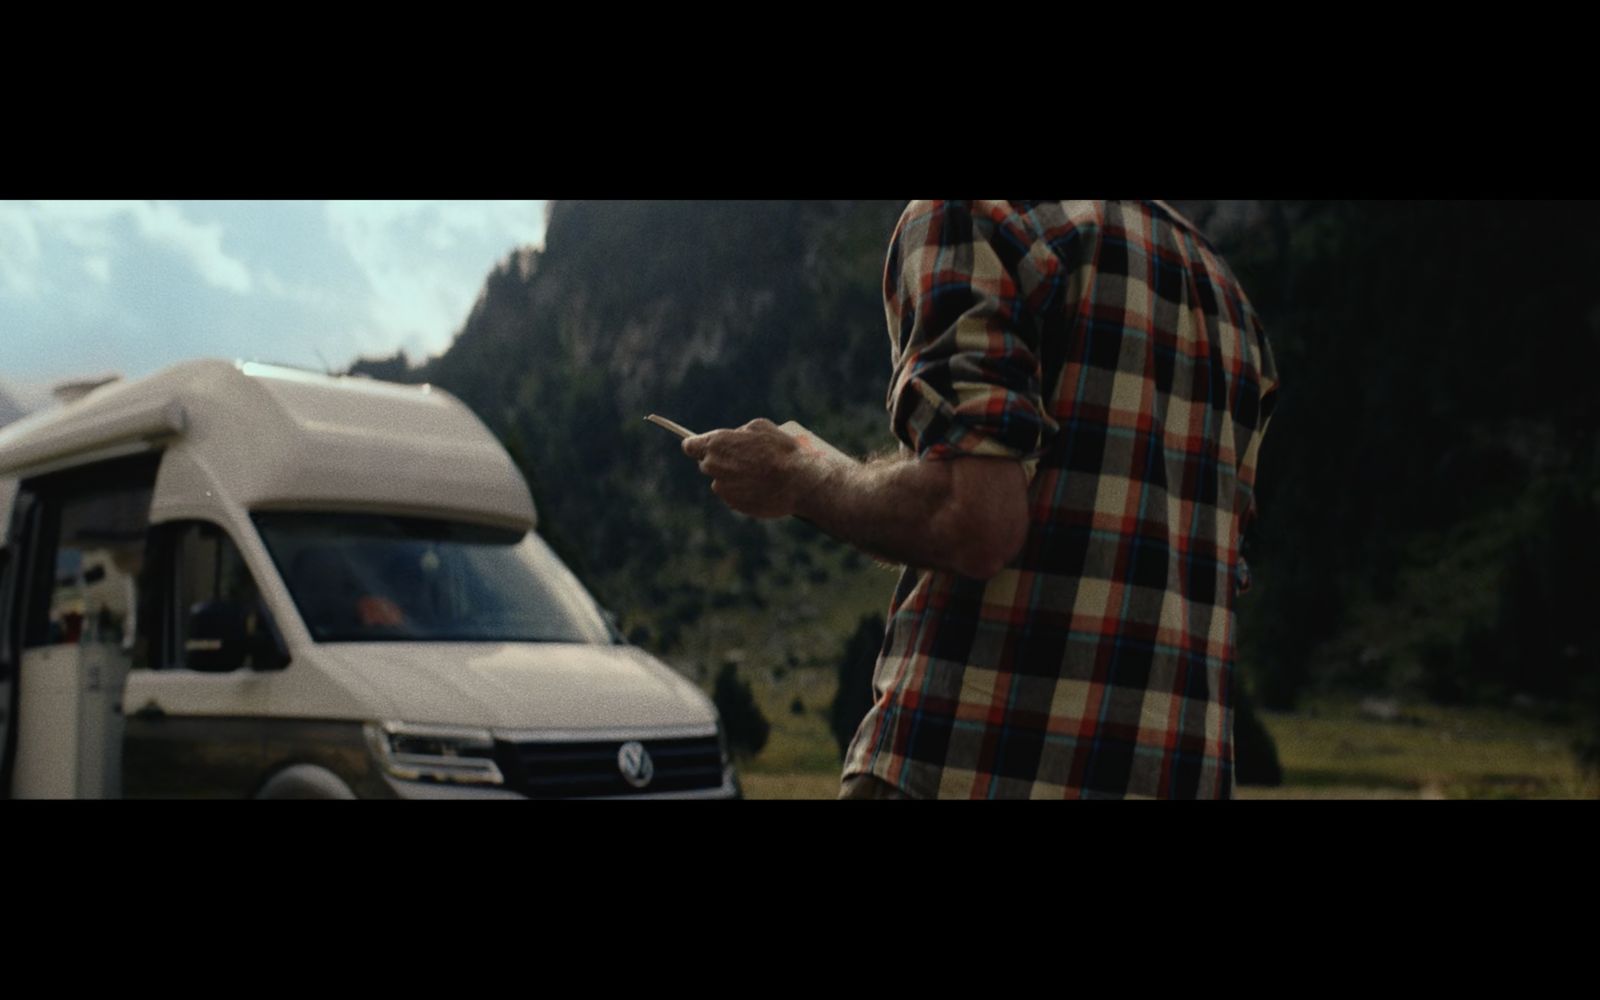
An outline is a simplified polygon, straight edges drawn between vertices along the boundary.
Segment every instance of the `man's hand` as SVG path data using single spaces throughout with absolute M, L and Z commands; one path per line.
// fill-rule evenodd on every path
M 767 420 L 756 420 L 738 429 L 713 431 L 684 440 L 683 452 L 698 461 L 702 472 L 713 479 L 712 490 L 733 510 L 767 520 L 795 514 L 875 557 L 985 580 L 1002 571 L 1023 546 L 1029 526 L 1028 479 L 1020 463 L 1004 459 L 966 457 L 940 461 L 921 461 L 900 457 L 861 464 L 832 462 L 806 452 L 795 440 Z
M 682 443 L 684 453 L 698 462 L 701 472 L 712 479 L 711 489 L 733 510 L 756 518 L 775 519 L 794 514 L 806 469 L 812 460 L 803 453 L 794 439 L 766 419 L 757 419 L 738 429 L 717 430 L 685 439 Z

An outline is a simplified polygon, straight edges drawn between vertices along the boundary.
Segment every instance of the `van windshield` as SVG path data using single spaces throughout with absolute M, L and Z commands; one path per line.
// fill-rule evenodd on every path
M 575 578 L 537 535 L 436 520 L 377 515 L 258 512 L 252 517 L 314 640 L 319 642 L 424 641 L 608 643 L 611 636 L 597 607 Z

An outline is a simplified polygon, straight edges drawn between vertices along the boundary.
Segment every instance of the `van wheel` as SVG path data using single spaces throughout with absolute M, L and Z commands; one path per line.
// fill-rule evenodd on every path
M 325 768 L 313 765 L 302 764 L 289 767 L 273 775 L 256 795 L 257 799 L 356 799 L 355 794 L 338 776 Z

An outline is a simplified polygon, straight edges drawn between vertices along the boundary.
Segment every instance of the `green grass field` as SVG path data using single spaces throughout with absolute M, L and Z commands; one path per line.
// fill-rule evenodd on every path
M 1239 799 L 1326 799 L 1593 798 L 1600 794 L 1600 784 L 1580 773 L 1572 748 L 1575 730 L 1506 712 L 1417 706 L 1404 708 L 1392 722 L 1366 716 L 1355 703 L 1324 703 L 1296 713 L 1262 713 L 1263 721 L 1275 740 L 1286 777 L 1283 786 L 1272 788 L 1243 787 L 1236 792 Z M 757 700 L 773 727 L 763 753 L 740 763 L 741 782 L 749 799 L 834 799 L 838 791 L 839 755 L 827 725 L 826 712 L 833 695 L 834 679 L 824 670 L 789 671 L 767 684 L 753 683 Z
M 1580 773 L 1572 747 L 1578 730 L 1507 709 L 1447 709 L 1423 704 L 1401 707 L 1388 722 L 1373 716 L 1354 700 L 1310 702 L 1294 713 L 1261 713 L 1276 743 L 1286 782 L 1277 788 L 1238 788 L 1238 798 L 1592 798 L 1600 795 L 1600 784 Z M 882 613 L 896 575 L 872 565 L 846 565 L 842 548 L 821 547 L 809 534 L 784 541 L 785 554 L 812 547 L 805 568 L 779 560 L 790 572 L 786 583 L 766 585 L 766 607 L 732 606 L 710 610 L 685 629 L 682 647 L 666 659 L 709 691 L 711 679 L 723 662 L 735 662 L 771 726 L 769 741 L 758 756 L 739 762 L 741 781 L 750 799 L 831 799 L 837 797 L 840 756 L 827 722 L 844 641 L 865 613 Z M 1405 578 L 1392 608 L 1376 605 L 1363 609 L 1340 649 L 1346 661 L 1368 647 L 1396 650 L 1394 669 L 1414 672 L 1412 643 L 1398 641 L 1439 608 L 1448 605 L 1452 622 L 1487 614 L 1478 598 L 1484 551 L 1459 540 L 1445 539 L 1436 554 L 1449 572 Z M 705 569 L 710 576 L 732 574 L 731 563 Z
M 1285 773 L 1285 785 L 1274 789 L 1241 789 L 1241 798 L 1392 797 L 1437 798 L 1592 798 L 1600 794 L 1600 784 L 1580 772 L 1572 745 L 1578 733 L 1571 727 L 1539 722 L 1505 710 L 1449 709 L 1424 705 L 1407 708 L 1392 722 L 1365 717 L 1352 705 L 1330 704 L 1294 714 L 1263 714 L 1263 721 L 1274 738 Z

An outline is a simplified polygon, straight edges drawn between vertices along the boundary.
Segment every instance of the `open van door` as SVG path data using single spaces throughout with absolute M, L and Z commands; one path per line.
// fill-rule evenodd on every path
M 25 577 L 37 520 L 37 508 L 30 494 L 24 493 L 11 500 L 17 485 L 7 482 L 0 485 L 7 493 L 0 505 L 10 515 L 0 526 L 7 534 L 0 538 L 0 796 L 11 797 L 16 743 L 17 678 L 19 671 L 21 643 L 22 607 L 26 601 Z
M 10 663 L 9 790 L 17 798 L 113 798 L 121 796 L 122 691 L 138 649 L 138 592 L 158 455 L 98 462 L 22 483 L 17 514 L 27 519 L 11 577 L 16 595 L 7 605 L 15 619 L 7 633 Z
M 10 616 L 6 610 L 12 588 L 10 571 L 11 553 L 4 536 L 0 534 L 0 776 L 5 773 L 8 762 L 9 722 L 12 709 L 10 696 L 12 691 L 11 676 L 12 659 L 5 648 L 9 646 L 8 636 Z M 8 791 L 9 783 L 0 781 L 0 795 Z

